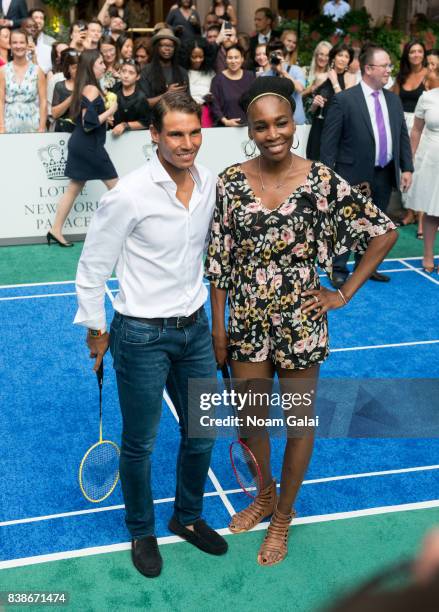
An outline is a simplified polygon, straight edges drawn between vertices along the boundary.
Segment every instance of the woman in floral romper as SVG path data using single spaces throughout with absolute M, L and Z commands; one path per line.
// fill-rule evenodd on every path
M 217 205 L 214 215 L 206 265 L 206 274 L 211 283 L 212 332 L 216 357 L 219 365 L 230 360 L 233 378 L 247 381 L 266 379 L 270 384 L 276 372 L 281 385 L 293 384 L 309 391 L 315 389 L 320 365 L 328 355 L 327 311 L 343 307 L 373 272 L 398 238 L 393 224 L 375 205 L 322 163 L 309 161 L 291 153 L 295 130 L 292 81 L 273 76 L 255 81 L 242 103 L 248 115 L 249 134 L 261 154 L 255 159 L 229 167 L 219 176 Z M 249 530 L 266 517 L 272 515 L 271 522 L 258 555 L 258 563 L 270 566 L 283 560 L 287 553 L 288 526 L 294 513 L 292 507 L 304 477 L 312 453 L 314 432 L 311 428 L 305 435 L 287 438 L 278 499 L 270 466 L 270 443 L 268 434 L 244 438 L 260 465 L 263 480 L 262 487 L 252 504 L 232 518 L 230 529 L 234 532 Z M 316 263 L 331 275 L 332 258 L 348 250 L 366 252 L 360 264 L 339 291 L 332 291 L 320 286 Z M 228 331 L 225 326 L 225 307 L 228 296 L 230 313 Z

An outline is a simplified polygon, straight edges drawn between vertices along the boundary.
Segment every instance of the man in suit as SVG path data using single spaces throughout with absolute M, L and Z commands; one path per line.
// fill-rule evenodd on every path
M 256 10 L 254 19 L 256 34 L 250 38 L 250 45 L 251 57 L 253 60 L 256 47 L 260 44 L 267 44 L 272 40 L 279 37 L 280 33 L 273 29 L 275 18 L 273 11 L 267 7 L 263 7 Z
M 322 135 L 321 160 L 353 185 L 367 184 L 374 202 L 381 210 L 386 211 L 393 186 L 406 192 L 411 184 L 413 168 L 411 148 L 401 103 L 399 97 L 384 88 L 390 76 L 392 68 L 388 53 L 380 47 L 370 45 L 363 49 L 360 58 L 360 64 L 362 79 L 359 84 L 334 96 L 328 110 Z M 349 273 L 346 265 L 349 258 L 349 252 L 334 258 L 332 285 L 338 289 L 344 283 Z M 369 279 L 386 283 L 391 279 L 387 276 L 376 272 Z M 356 255 L 356 266 L 361 258 Z
M 28 15 L 26 0 L 0 0 L 0 6 L 3 17 L 0 21 L 0 27 L 8 27 L 14 29 L 21 27 L 21 23 Z

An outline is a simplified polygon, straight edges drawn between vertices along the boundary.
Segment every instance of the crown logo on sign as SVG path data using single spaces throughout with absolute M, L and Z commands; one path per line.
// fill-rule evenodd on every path
M 65 141 L 60 139 L 59 144 L 60 145 L 52 144 L 38 150 L 38 155 L 45 169 L 47 177 L 49 180 L 65 179 L 66 156 Z

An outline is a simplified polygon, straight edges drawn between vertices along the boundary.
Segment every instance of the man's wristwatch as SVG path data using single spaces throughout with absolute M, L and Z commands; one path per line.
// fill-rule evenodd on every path
M 89 335 L 93 338 L 97 338 L 103 336 L 106 332 L 106 330 L 94 329 L 88 329 Z

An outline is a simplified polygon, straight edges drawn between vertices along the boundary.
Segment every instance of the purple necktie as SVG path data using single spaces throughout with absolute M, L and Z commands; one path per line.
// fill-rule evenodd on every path
M 379 152 L 378 163 L 380 167 L 385 167 L 387 164 L 387 137 L 383 113 L 379 98 L 380 91 L 375 91 L 371 94 L 374 97 L 376 121 L 378 130 L 379 146 Z

